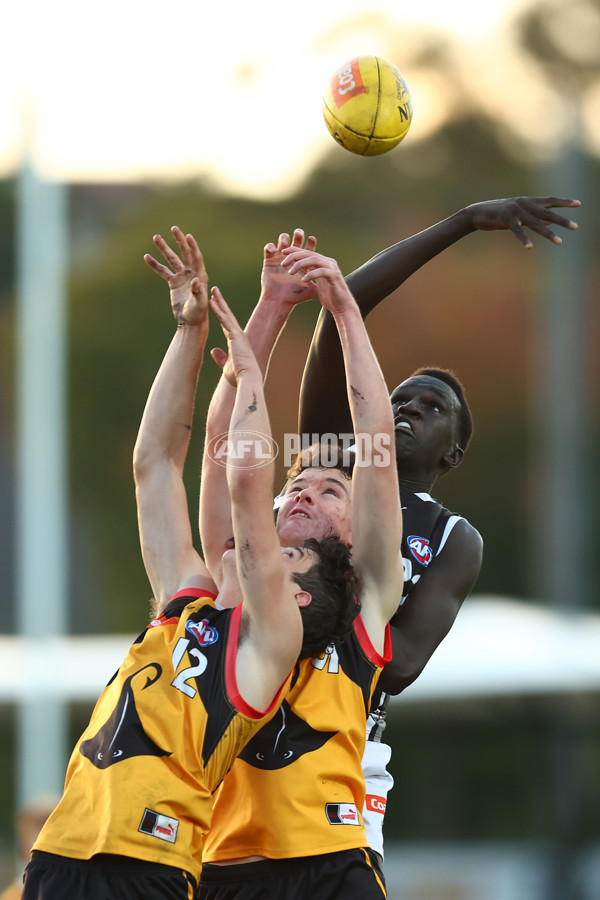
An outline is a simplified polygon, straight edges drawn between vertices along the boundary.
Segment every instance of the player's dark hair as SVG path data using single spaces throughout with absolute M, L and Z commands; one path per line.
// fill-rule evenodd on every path
M 427 368 L 423 367 L 413 372 L 410 378 L 424 375 L 432 377 L 444 382 L 453 390 L 459 400 L 460 410 L 458 418 L 458 436 L 459 446 L 465 452 L 471 439 L 473 431 L 473 424 L 472 415 L 466 397 L 464 387 L 456 375 L 450 370 L 434 368 Z
M 300 658 L 314 657 L 322 654 L 329 644 L 341 641 L 351 629 L 354 620 L 360 611 L 360 580 L 351 562 L 351 549 L 336 536 L 330 536 L 320 541 L 310 538 L 303 544 L 319 558 L 307 572 L 292 574 L 292 578 L 301 590 L 311 593 L 312 601 L 306 606 L 300 608 L 304 631 L 303 643 Z
M 307 468 L 335 468 L 342 472 L 347 478 L 351 479 L 355 458 L 355 454 L 351 452 L 341 443 L 315 443 L 305 448 L 298 453 L 292 465 L 287 472 L 288 480 L 292 480 L 300 475 Z

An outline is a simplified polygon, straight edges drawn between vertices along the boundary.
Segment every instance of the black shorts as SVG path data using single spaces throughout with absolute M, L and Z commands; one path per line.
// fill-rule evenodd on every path
M 203 864 L 199 890 L 199 900 L 339 900 L 382 900 L 386 897 L 385 884 L 376 863 L 365 849 L 353 849 L 320 855 L 279 860 L 267 860 L 228 866 Z
M 187 873 L 174 867 L 108 854 L 99 854 L 88 860 L 68 858 L 40 851 L 33 851 L 31 861 L 26 867 L 22 900 L 196 900 L 197 894 L 196 881 Z

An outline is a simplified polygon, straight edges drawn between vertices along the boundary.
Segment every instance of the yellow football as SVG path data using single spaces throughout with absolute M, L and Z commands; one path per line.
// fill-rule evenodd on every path
M 323 100 L 323 112 L 327 128 L 338 144 L 353 153 L 365 156 L 372 156 L 385 153 L 400 143 L 407 133 L 412 120 L 412 107 L 410 93 L 402 73 L 387 59 L 376 56 L 359 56 L 353 58 L 336 71 L 331 79 Z

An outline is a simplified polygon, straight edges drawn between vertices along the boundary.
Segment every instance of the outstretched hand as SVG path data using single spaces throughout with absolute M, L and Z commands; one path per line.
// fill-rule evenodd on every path
M 284 254 L 289 248 L 302 249 L 304 245 L 306 250 L 314 252 L 317 244 L 316 238 L 312 236 L 307 237 L 305 245 L 305 235 L 302 229 L 296 228 L 293 233 L 291 241 L 288 233 L 280 233 L 277 245 L 271 242 L 264 247 L 264 258 L 261 279 L 262 296 L 265 300 L 293 305 L 312 299 L 316 296 L 315 286 L 310 282 L 305 282 L 300 275 L 296 276 L 290 274 L 289 270 L 285 268 L 283 262 L 285 258 Z
M 210 306 L 220 323 L 228 344 L 228 353 L 220 348 L 211 349 L 211 355 L 214 361 L 222 368 L 224 377 L 232 386 L 236 386 L 241 375 L 253 368 L 257 370 L 260 378 L 259 367 L 247 337 L 225 300 L 219 288 L 215 286 L 211 290 L 211 295 L 209 301 Z
M 318 298 L 323 306 L 332 312 L 336 312 L 355 304 L 355 300 L 347 286 L 336 260 L 310 250 L 290 247 L 282 251 L 285 257 L 282 265 L 288 268 L 290 275 L 300 275 L 302 281 L 306 283 L 314 282 Z
M 207 320 L 208 306 L 208 279 L 202 255 L 195 239 L 191 234 L 185 235 L 178 226 L 173 226 L 171 230 L 180 250 L 180 257 L 158 233 L 153 240 L 169 265 L 162 264 L 149 254 L 144 254 L 144 262 L 169 284 L 172 310 L 178 324 L 197 325 Z
M 524 230 L 525 226 L 555 244 L 562 244 L 562 238 L 555 234 L 547 225 L 551 224 L 558 225 L 574 231 L 579 227 L 574 221 L 553 211 L 552 207 L 567 208 L 575 208 L 581 206 L 580 201 L 553 197 L 519 197 L 480 202 L 467 206 L 466 210 L 470 213 L 473 227 L 478 230 L 511 230 L 523 245 L 528 249 L 533 246 L 531 239 Z

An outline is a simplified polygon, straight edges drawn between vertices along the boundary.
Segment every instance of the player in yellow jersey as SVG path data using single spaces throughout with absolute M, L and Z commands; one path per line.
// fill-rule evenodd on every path
M 215 816 L 206 843 L 208 865 L 203 871 L 199 896 L 210 898 L 240 898 L 277 897 L 328 900 L 333 897 L 382 898 L 386 892 L 368 857 L 362 818 L 364 787 L 361 765 L 367 711 L 377 678 L 389 655 L 387 623 L 404 583 L 400 550 L 402 524 L 393 446 L 393 419 L 386 386 L 355 301 L 343 279 L 336 261 L 315 252 L 313 240 L 303 249 L 301 233 L 296 233 L 289 248 L 280 247 L 280 277 L 292 285 L 297 300 L 314 288 L 323 307 L 332 312 L 343 349 L 347 393 L 355 432 L 369 451 L 355 464 L 350 477 L 338 468 L 329 467 L 322 457 L 313 458 L 292 477 L 278 514 L 277 529 L 281 543 L 303 540 L 307 535 L 337 534 L 352 547 L 352 558 L 363 579 L 362 609 L 349 636 L 297 666 L 289 694 L 271 722 L 247 745 L 216 795 Z M 204 459 L 201 511 L 201 528 L 204 551 L 218 572 L 220 555 L 230 533 L 228 502 L 218 467 L 207 452 Z M 261 353 L 276 330 L 277 306 L 270 313 L 259 304 L 246 328 Z M 222 379 L 212 400 L 207 423 L 207 448 L 229 415 L 230 387 Z M 205 511 L 218 509 L 221 496 L 220 518 L 208 518 Z M 268 349 L 261 358 L 266 368 Z
M 181 255 L 174 253 L 159 235 L 155 239 L 169 266 L 147 255 L 146 262 L 167 281 L 178 327 L 148 398 L 133 458 L 143 557 L 156 599 L 155 617 L 141 633 L 99 699 L 89 725 L 70 758 L 63 796 L 37 838 L 25 877 L 24 900 L 154 900 L 194 898 L 202 860 L 202 842 L 211 820 L 212 794 L 244 744 L 276 712 L 299 654 L 315 651 L 314 638 L 304 647 L 303 620 L 318 617 L 321 649 L 349 627 L 357 611 L 356 584 L 347 549 L 339 541 L 310 542 L 281 550 L 272 515 L 273 460 L 258 456 L 252 442 L 226 471 L 237 549 L 225 553 L 219 575 L 219 595 L 208 568 L 193 546 L 182 473 L 189 439 L 195 389 L 208 330 L 208 282 L 201 254 L 193 237 L 174 228 Z M 235 427 L 271 435 L 260 371 L 244 334 L 216 287 L 209 303 L 227 338 L 228 351 L 214 354 L 235 394 L 231 420 Z M 321 573 L 326 584 L 318 598 Z

